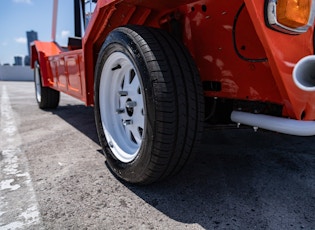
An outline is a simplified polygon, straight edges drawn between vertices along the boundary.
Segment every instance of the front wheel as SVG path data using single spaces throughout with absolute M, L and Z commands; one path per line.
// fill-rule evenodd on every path
M 52 109 L 57 107 L 59 103 L 60 97 L 60 92 L 55 90 L 48 87 L 43 87 L 42 84 L 40 69 L 39 63 L 36 61 L 34 64 L 34 74 L 35 92 L 36 100 L 38 105 L 40 109 Z
M 127 26 L 118 28 L 111 32 L 101 48 L 96 66 L 95 81 L 95 118 L 99 139 L 107 159 L 107 163 L 114 174 L 127 182 L 146 184 L 157 181 L 179 172 L 191 158 L 194 152 L 194 146 L 199 143 L 202 131 L 204 113 L 203 98 L 200 80 L 196 66 L 186 49 L 170 35 L 162 30 L 138 26 Z

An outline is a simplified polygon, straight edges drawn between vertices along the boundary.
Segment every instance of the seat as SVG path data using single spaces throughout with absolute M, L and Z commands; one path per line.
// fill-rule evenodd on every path
M 82 38 L 80 37 L 69 37 L 68 40 L 68 50 L 73 50 L 82 49 Z

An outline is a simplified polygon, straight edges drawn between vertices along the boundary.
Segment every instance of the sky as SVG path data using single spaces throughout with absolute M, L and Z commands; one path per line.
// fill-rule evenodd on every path
M 21 56 L 24 58 L 27 54 L 28 56 L 27 45 L 26 31 L 35 30 L 38 34 L 38 40 L 45 41 L 51 41 L 52 19 L 53 0 L 6 0 L 1 1 L 0 14 L 0 64 L 2 65 L 8 62 L 11 66 L 14 62 L 14 56 Z M 73 5 L 73 0 L 59 0 L 58 7 L 56 41 L 61 45 L 66 45 L 68 36 L 73 36 L 74 32 Z

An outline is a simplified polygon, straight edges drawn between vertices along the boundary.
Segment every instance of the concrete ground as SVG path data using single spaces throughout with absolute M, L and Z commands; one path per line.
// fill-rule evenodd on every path
M 207 129 L 204 133 L 203 142 L 198 149 L 198 154 L 194 163 L 178 175 L 163 182 L 147 186 L 137 186 L 121 183 L 108 170 L 98 142 L 93 117 L 93 109 L 70 97 L 62 95 L 60 106 L 56 110 L 46 111 L 38 109 L 34 95 L 33 82 L 0 82 L 1 124 L 0 139 L 0 229 L 189 229 L 315 229 L 315 137 L 296 137 L 260 130 L 256 133 L 248 128 L 221 128 Z

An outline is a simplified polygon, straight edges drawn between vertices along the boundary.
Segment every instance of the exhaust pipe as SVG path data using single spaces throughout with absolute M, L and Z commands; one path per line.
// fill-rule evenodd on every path
M 245 112 L 237 111 L 233 111 L 231 114 L 231 120 L 239 124 L 243 124 L 277 132 L 291 135 L 302 136 L 315 136 L 315 121 L 306 121 L 290 119 L 260 114 L 254 114 Z M 313 92 L 315 91 L 315 55 L 311 55 L 305 57 L 298 61 L 293 70 L 293 80 L 297 87 L 304 91 Z
M 315 121 L 306 121 L 290 119 L 280 117 L 276 117 L 268 115 L 258 114 L 253 114 L 245 112 L 237 111 L 233 111 L 231 115 L 231 120 L 239 124 L 243 124 L 256 127 L 281 133 L 286 134 L 300 136 L 315 136 Z
M 310 91 L 315 91 L 315 55 L 311 55 L 305 57 L 298 61 L 293 70 L 293 79 L 298 88 L 302 89 L 303 91 L 307 91 L 312 92 Z

